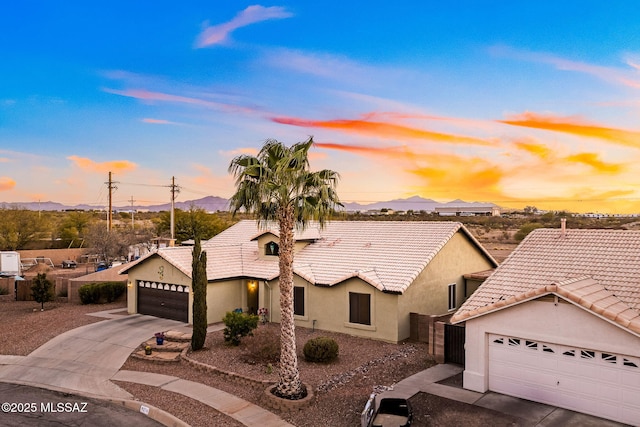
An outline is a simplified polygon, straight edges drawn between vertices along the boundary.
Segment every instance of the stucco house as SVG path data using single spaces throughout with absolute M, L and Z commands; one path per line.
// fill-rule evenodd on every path
M 466 365 L 463 376 L 463 388 L 481 392 L 492 391 L 553 405 L 633 425 L 640 425 L 640 231 L 567 229 L 563 225 L 562 229 L 540 229 L 533 231 L 460 308 L 450 321 L 465 324 L 466 341 L 465 346 Z
M 466 296 L 464 275 L 493 268 L 498 265 L 460 222 L 335 221 L 330 221 L 322 230 L 315 223 L 295 234 L 294 277 L 294 309 L 296 325 L 395 342 L 408 338 L 410 326 L 409 313 L 434 314 L 453 313 Z M 279 242 L 277 226 L 260 228 L 254 220 L 239 222 L 203 244 L 202 248 L 207 252 L 207 310 L 210 323 L 220 321 L 226 312 L 236 309 L 254 313 L 260 308 L 267 308 L 271 321 L 278 322 L 280 318 L 278 264 Z M 190 322 L 192 318 L 191 273 L 192 247 L 172 247 L 161 249 L 127 266 L 122 272 L 128 273 L 128 313 L 143 313 Z

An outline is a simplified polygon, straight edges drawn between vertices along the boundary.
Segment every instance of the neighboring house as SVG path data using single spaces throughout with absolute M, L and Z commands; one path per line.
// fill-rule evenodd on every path
M 565 229 L 564 224 L 561 229 L 535 229 L 461 307 L 451 320 L 454 324 L 464 322 L 466 331 L 466 364 L 463 376 L 463 387 L 480 392 L 493 391 L 565 408 L 633 425 L 640 425 L 640 231 Z
M 397 342 L 409 337 L 409 313 L 434 314 L 453 313 L 466 297 L 464 275 L 493 268 L 497 264 L 460 222 L 447 222 L 331 221 L 321 230 L 315 223 L 296 234 L 294 265 L 294 312 L 297 326 L 341 332 L 393 342 Z M 226 312 L 236 309 L 254 313 L 260 308 L 268 308 L 271 322 L 280 320 L 278 264 L 279 240 L 277 228 L 259 228 L 255 221 L 241 221 L 201 245 L 207 254 L 207 310 L 209 323 L 220 321 Z M 128 312 L 155 315 L 190 322 L 192 318 L 191 275 L 192 249 L 187 246 L 161 249 L 127 266 L 123 271 L 129 274 Z

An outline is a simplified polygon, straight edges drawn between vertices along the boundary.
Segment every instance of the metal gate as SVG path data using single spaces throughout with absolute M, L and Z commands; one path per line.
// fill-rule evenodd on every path
M 465 360 L 465 352 L 464 348 L 465 340 L 465 327 L 462 325 L 445 324 L 445 363 L 451 363 L 464 366 Z
M 189 288 L 185 286 L 160 283 L 138 281 L 138 294 L 137 313 L 144 314 L 186 322 L 188 322 Z

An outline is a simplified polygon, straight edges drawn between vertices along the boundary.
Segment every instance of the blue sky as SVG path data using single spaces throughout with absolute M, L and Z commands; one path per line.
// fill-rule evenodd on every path
M 370 202 L 417 195 L 445 202 L 454 199 L 494 202 L 504 206 L 608 212 L 640 212 L 640 193 L 637 188 L 640 141 L 640 11 L 634 1 L 513 2 L 509 1 L 397 2 L 368 2 L 365 6 L 343 1 L 273 3 L 215 2 L 110 2 L 102 7 L 90 2 L 25 1 L 5 7 L 0 19 L 0 202 L 57 201 L 69 204 L 106 205 L 106 177 L 110 170 L 118 184 L 115 203 L 155 204 L 168 202 L 171 176 L 182 189 L 178 200 L 196 199 L 206 195 L 231 196 L 234 185 L 226 170 L 231 159 L 241 153 L 255 153 L 267 137 L 290 144 L 313 136 L 316 144 L 311 153 L 312 169 L 332 168 L 342 175 L 338 191 L 344 201 Z

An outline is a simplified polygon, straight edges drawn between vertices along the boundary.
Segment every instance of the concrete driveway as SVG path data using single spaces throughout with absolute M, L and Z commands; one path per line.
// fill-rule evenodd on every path
M 27 385 L 42 386 L 52 389 L 79 392 L 91 395 L 131 400 L 132 396 L 109 381 L 118 371 L 133 351 L 144 341 L 152 337 L 155 332 L 184 328 L 186 324 L 176 321 L 141 315 L 131 315 L 83 326 L 61 334 L 40 347 L 27 356 L 3 359 L 4 365 L 0 366 L 0 381 Z

